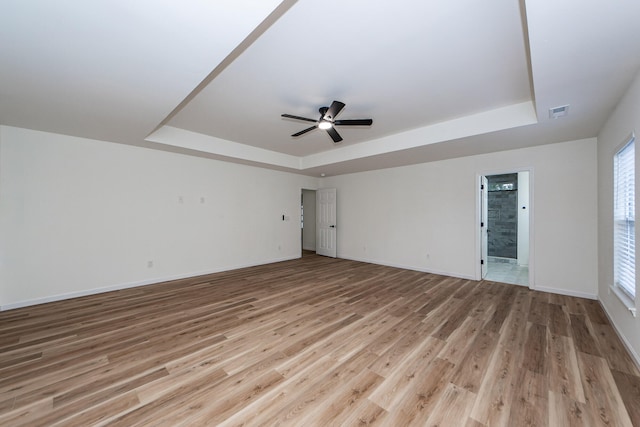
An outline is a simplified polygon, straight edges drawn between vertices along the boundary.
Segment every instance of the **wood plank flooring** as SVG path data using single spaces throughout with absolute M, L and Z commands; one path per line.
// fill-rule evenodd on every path
M 0 426 L 149 426 L 247 425 L 338 426 L 380 425 L 385 426 L 435 425 L 444 426 L 640 426 L 640 374 L 596 301 L 531 291 L 523 287 L 483 281 L 479 282 L 311 255 L 302 259 L 0 312 Z

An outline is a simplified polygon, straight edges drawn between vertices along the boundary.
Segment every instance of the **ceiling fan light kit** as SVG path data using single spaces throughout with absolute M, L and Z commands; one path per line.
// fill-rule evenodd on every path
M 335 118 L 342 110 L 345 106 L 345 104 L 339 101 L 334 100 L 330 107 L 323 107 L 319 108 L 320 117 L 316 120 L 304 117 L 287 114 L 282 114 L 281 117 L 304 121 L 316 123 L 314 125 L 291 135 L 293 137 L 298 137 L 318 128 L 326 131 L 336 144 L 344 140 L 336 130 L 334 126 L 370 126 L 372 123 L 372 119 L 358 119 L 336 120 Z

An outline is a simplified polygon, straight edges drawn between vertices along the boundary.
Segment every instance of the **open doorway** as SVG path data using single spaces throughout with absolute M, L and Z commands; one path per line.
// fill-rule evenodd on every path
M 302 255 L 315 254 L 316 250 L 316 190 L 301 189 L 301 212 L 300 216 L 301 220 L 301 241 Z
M 529 286 L 530 282 L 529 266 L 530 226 L 530 177 L 529 171 L 518 172 L 481 176 L 481 239 L 481 277 L 486 280 Z

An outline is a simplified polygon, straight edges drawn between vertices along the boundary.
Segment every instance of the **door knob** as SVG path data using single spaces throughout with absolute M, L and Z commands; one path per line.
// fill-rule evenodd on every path
M 330 225 L 330 228 L 335 228 L 335 225 Z

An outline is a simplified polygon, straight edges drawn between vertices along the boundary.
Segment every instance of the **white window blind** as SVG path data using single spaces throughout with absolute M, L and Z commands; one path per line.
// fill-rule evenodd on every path
M 635 156 L 634 137 L 615 155 L 614 163 L 614 284 L 634 300 L 636 291 L 635 276 Z

